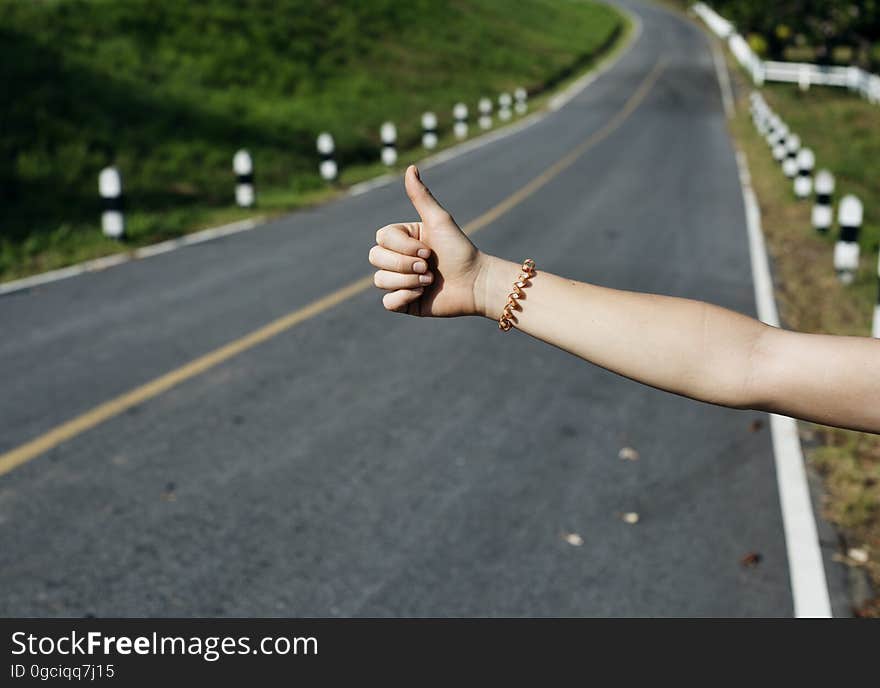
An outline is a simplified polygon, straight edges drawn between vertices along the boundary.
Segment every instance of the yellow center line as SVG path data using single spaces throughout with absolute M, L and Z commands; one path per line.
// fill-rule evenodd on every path
M 197 358 L 188 363 L 99 405 L 86 412 L 7 452 L 0 455 L 0 475 L 6 474 L 17 467 L 141 403 L 153 398 L 184 382 L 201 374 L 239 354 L 250 349 L 351 298 L 372 286 L 372 275 L 368 275 L 349 284 L 246 335 Z M 662 72 L 664 62 L 657 63 L 619 112 L 592 135 L 530 182 L 462 228 L 469 235 L 482 229 L 519 204 L 569 167 L 588 150 L 607 137 L 625 121 L 644 99 Z

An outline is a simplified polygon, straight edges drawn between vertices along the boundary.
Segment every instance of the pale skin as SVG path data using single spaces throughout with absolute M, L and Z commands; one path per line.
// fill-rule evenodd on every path
M 744 315 L 700 301 L 611 289 L 567 279 L 541 270 L 540 255 L 535 255 L 538 270 L 526 288 L 521 309 L 515 312 L 515 328 L 599 366 L 652 387 L 698 400 L 733 408 L 760 410 L 845 428 L 880 433 L 880 339 L 796 333 L 772 327 Z M 410 165 L 405 174 L 405 190 L 422 221 L 391 224 L 379 229 L 368 259 L 377 270 L 373 283 L 386 292 L 382 300 L 386 310 L 426 317 L 482 316 L 497 321 L 520 271 L 520 264 L 483 253 L 475 246 L 422 182 L 417 169 Z

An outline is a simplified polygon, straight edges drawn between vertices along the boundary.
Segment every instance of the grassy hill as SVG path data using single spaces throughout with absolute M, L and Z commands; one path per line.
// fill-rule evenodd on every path
M 617 36 L 624 20 L 609 7 L 581 0 L 450 0 L 365 0 L 266 0 L 182 3 L 175 0 L 121 1 L 0 2 L 0 82 L 8 89 L 0 115 L 0 280 L 119 249 L 100 235 L 97 174 L 106 164 L 117 164 L 124 177 L 130 246 L 173 236 L 211 220 L 234 216 L 231 157 L 240 146 L 251 150 L 261 206 L 278 209 L 294 207 L 325 188 L 316 172 L 315 136 L 323 129 L 334 133 L 343 170 L 376 161 L 379 147 L 378 126 L 386 119 L 397 121 L 401 148 L 417 145 L 420 113 L 430 108 L 439 116 L 441 133 L 450 127 L 452 103 L 465 100 L 474 113 L 477 99 L 522 85 L 537 94 L 587 64 Z

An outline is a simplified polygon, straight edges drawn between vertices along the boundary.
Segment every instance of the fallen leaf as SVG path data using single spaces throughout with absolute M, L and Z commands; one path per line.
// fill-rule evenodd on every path
M 640 458 L 638 451 L 631 447 L 624 447 L 620 449 L 618 456 L 620 460 L 635 461 Z
M 847 556 L 853 561 L 859 564 L 863 564 L 867 563 L 869 558 L 868 553 L 864 548 L 850 548 L 847 553 Z
M 745 567 L 752 567 L 756 566 L 761 562 L 763 557 L 760 553 L 751 551 L 747 553 L 740 558 L 740 564 Z
M 634 512 L 626 512 L 621 514 L 621 518 L 625 523 L 633 525 L 639 522 L 640 518 L 638 513 Z
M 563 539 L 570 545 L 577 547 L 583 546 L 583 538 L 579 534 L 575 533 L 563 533 Z

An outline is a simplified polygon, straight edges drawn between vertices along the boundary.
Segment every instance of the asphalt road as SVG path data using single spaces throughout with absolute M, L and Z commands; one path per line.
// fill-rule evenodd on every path
M 377 292 L 359 294 L 0 476 L 0 616 L 142 616 L 792 615 L 792 598 L 766 417 L 699 404 L 640 386 L 484 320 L 424 321 L 384 312 Z M 755 309 L 740 188 L 708 42 L 699 29 L 656 7 L 634 5 L 644 27 L 640 38 L 618 63 L 565 107 L 529 128 L 425 171 L 426 181 L 460 221 L 467 222 L 501 202 L 613 119 L 659 61 L 664 69 L 638 109 L 569 168 L 475 236 L 482 248 L 515 260 L 533 255 L 541 269 L 610 286 L 700 298 L 751 314 Z M 0 454 L 369 273 L 366 256 L 378 225 L 415 218 L 399 182 L 270 223 L 263 228 L 0 298 Z M 747 569 L 739 561 L 748 551 L 761 553 L 761 564 Z M 617 452 L 626 445 L 640 452 L 639 461 L 621 461 Z M 582 546 L 566 543 L 564 533 L 579 533 Z M 638 524 L 621 521 L 622 512 L 638 512 Z

